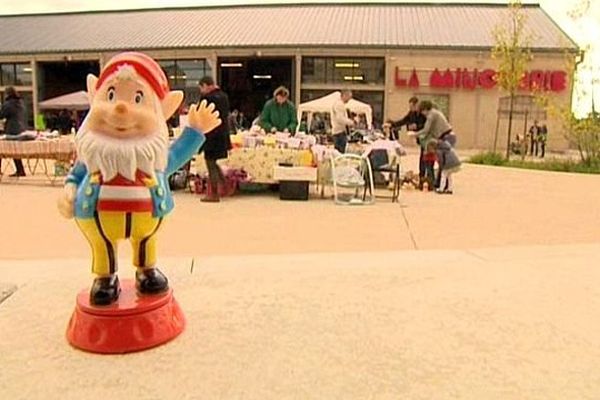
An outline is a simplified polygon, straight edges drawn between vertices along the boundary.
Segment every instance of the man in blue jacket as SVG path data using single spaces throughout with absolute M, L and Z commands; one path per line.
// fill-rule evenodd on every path
M 136 288 L 140 294 L 159 294 L 168 290 L 168 280 L 156 266 L 156 234 L 163 220 L 173 208 L 173 199 L 166 179 L 196 154 L 205 140 L 205 135 L 220 125 L 219 113 L 214 111 L 214 105 L 203 102 L 198 106 L 191 107 L 188 117 L 189 125 L 175 142 L 169 147 L 166 121 L 179 107 L 183 99 L 183 92 L 170 91 L 166 77 L 158 64 L 149 57 L 141 53 L 128 52 L 116 56 L 107 63 L 98 78 L 92 75 L 88 76 L 88 92 L 91 108 L 76 137 L 77 161 L 67 178 L 63 195 L 59 201 L 59 209 L 66 218 L 75 217 L 76 222 L 90 243 L 93 255 L 92 270 L 96 276 L 90 292 L 90 302 L 95 305 L 109 305 L 118 299 L 120 288 L 117 273 L 117 245 L 120 240 L 130 240 L 134 255 L 133 264 L 136 268 Z

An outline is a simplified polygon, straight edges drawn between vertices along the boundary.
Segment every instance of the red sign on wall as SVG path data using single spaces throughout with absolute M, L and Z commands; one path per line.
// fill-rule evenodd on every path
M 478 88 L 485 89 L 491 89 L 497 86 L 497 71 L 490 69 L 485 69 L 480 71 L 477 69 L 470 70 L 465 68 L 458 68 L 454 70 L 448 69 L 441 71 L 436 68 L 429 77 L 430 87 L 437 88 L 453 89 L 474 90 Z M 555 92 L 563 92 L 567 87 L 567 73 L 564 71 L 548 71 L 535 70 L 526 72 L 521 82 L 521 90 L 539 90 Z M 418 88 L 420 84 L 419 76 L 415 68 L 409 76 L 404 78 L 398 66 L 396 67 L 395 74 L 395 86 L 400 87 Z

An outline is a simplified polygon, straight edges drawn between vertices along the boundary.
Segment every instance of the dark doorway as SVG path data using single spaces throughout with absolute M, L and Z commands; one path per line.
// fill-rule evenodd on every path
M 294 98 L 294 90 L 292 86 L 293 76 L 293 58 L 219 58 L 218 79 L 223 90 L 229 95 L 231 110 L 236 109 L 243 113 L 248 125 L 259 115 L 265 102 L 271 98 L 275 89 L 282 85 L 290 90 L 290 99 Z
M 95 61 L 78 61 L 76 62 L 66 61 L 64 62 L 40 62 L 38 65 L 38 93 L 40 101 L 66 94 L 82 90 L 86 90 L 86 78 L 89 73 L 99 76 L 99 63 Z

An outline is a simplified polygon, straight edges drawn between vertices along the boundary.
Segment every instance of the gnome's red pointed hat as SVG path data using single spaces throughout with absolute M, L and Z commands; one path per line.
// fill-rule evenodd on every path
M 101 72 L 95 88 L 98 89 L 105 81 L 122 67 L 127 66 L 133 67 L 136 72 L 149 84 L 161 100 L 168 94 L 170 90 L 167 78 L 159 64 L 154 60 L 145 54 L 137 52 L 125 52 L 117 55 L 110 59 Z

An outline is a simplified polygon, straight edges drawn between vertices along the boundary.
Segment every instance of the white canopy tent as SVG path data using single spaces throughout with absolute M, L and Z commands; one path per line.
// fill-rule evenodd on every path
M 60 110 L 64 109 L 71 110 L 84 110 L 89 109 L 89 102 L 87 93 L 84 91 L 78 91 L 53 98 L 43 101 L 39 103 L 40 109 L 49 110 Z
M 315 113 L 331 113 L 334 104 L 341 96 L 341 91 L 336 91 L 323 97 L 300 104 L 297 111 L 299 121 L 301 120 L 303 113 L 307 113 L 307 126 L 310 128 L 312 120 L 312 115 Z M 346 105 L 347 110 L 359 115 L 364 114 L 366 118 L 368 128 L 372 129 L 372 107 L 355 99 L 351 99 Z

